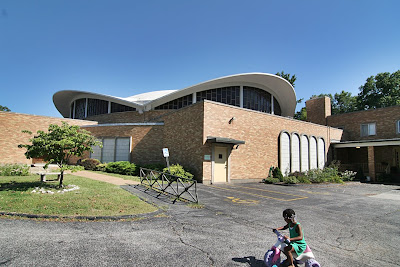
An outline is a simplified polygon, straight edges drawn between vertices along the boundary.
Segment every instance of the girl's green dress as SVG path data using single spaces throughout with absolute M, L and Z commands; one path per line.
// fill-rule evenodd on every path
M 304 238 L 304 231 L 302 240 L 291 242 L 290 243 L 294 249 L 297 255 L 300 256 L 305 250 L 307 245 Z M 297 223 L 292 227 L 289 227 L 290 236 L 290 240 L 291 239 L 296 237 L 300 235 L 296 232 L 296 225 L 300 225 L 301 224 Z

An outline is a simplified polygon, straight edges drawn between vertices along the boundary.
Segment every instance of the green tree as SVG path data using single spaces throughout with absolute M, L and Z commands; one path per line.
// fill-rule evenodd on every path
M 357 97 L 352 95 L 350 92 L 346 92 L 342 90 L 340 93 L 335 93 L 334 95 L 330 94 L 323 93 L 318 95 L 313 95 L 310 99 L 327 96 L 331 99 L 331 104 L 332 110 L 331 108 L 332 115 L 350 112 L 358 110 L 357 109 Z
M 279 72 L 274 75 L 276 75 L 281 77 L 285 79 L 294 87 L 295 87 L 295 82 L 297 78 L 295 75 L 292 75 L 288 73 L 284 73 L 284 71 Z
M 357 109 L 357 97 L 352 95 L 350 92 L 346 92 L 342 90 L 340 93 L 335 93 L 332 104 L 332 114 L 338 114 L 356 111 Z
M 372 109 L 391 106 L 396 105 L 400 105 L 400 70 L 393 73 L 386 72 L 382 73 L 379 73 L 375 76 L 371 76 L 367 78 L 366 83 L 359 88 L 360 92 L 359 92 L 357 100 L 358 108 L 361 110 Z
M 11 111 L 8 107 L 0 105 L 0 111 L 4 111 L 9 112 Z
M 306 107 L 302 107 L 300 111 L 296 112 L 294 115 L 294 119 L 305 121 L 307 120 L 307 112 Z
M 74 170 L 78 166 L 72 166 L 68 165 L 71 156 L 82 157 L 85 151 L 92 151 L 92 146 L 101 146 L 101 143 L 94 138 L 88 131 L 82 129 L 78 126 L 69 124 L 63 121 L 61 126 L 55 124 L 51 124 L 48 129 L 48 132 L 38 131 L 37 134 L 33 138 L 29 139 L 30 144 L 21 144 L 17 147 L 28 149 L 25 153 L 26 158 L 42 158 L 46 161 L 45 169 L 50 164 L 56 164 L 59 166 L 61 174 L 60 179 L 60 187 L 63 187 L 63 175 L 65 170 Z M 28 130 L 23 132 L 31 134 Z

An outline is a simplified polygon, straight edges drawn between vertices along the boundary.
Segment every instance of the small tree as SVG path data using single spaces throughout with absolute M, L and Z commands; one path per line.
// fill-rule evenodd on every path
M 8 107 L 0 105 L 0 111 L 4 111 L 9 112 L 11 111 Z
M 70 125 L 63 121 L 61 126 L 55 124 L 51 124 L 48 129 L 48 132 L 38 131 L 36 135 L 28 141 L 33 144 L 20 144 L 18 147 L 27 149 L 25 155 L 27 159 L 34 158 L 43 158 L 46 163 L 45 168 L 47 168 L 49 164 L 58 164 L 61 173 L 60 178 L 60 187 L 63 187 L 63 175 L 65 170 L 74 170 L 77 166 L 69 166 L 68 163 L 72 156 L 81 157 L 85 151 L 92 151 L 92 146 L 102 146 L 101 142 L 97 141 L 88 131 L 82 129 L 78 126 L 74 125 Z M 31 134 L 33 134 L 29 131 L 22 131 Z

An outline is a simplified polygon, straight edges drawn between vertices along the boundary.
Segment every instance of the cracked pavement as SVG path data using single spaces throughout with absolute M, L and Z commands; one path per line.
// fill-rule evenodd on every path
M 236 184 L 211 186 L 198 185 L 199 202 L 206 207 L 197 210 L 182 204 L 171 204 L 170 199 L 155 199 L 130 185 L 123 188 L 149 200 L 166 210 L 163 213 L 145 217 L 139 221 L 105 222 L 53 222 L 0 218 L 0 266 L 209 266 L 263 266 L 263 258 L 265 253 L 276 241 L 271 229 L 283 225 L 282 210 L 293 207 L 303 228 L 306 239 L 321 266 L 398 266 L 400 260 L 397 245 L 400 241 L 400 203 L 397 199 L 400 187 L 355 183 L 349 183 L 345 185 L 327 185 L 283 186 L 249 183 L 241 185 Z M 302 196 L 302 199 L 287 201 L 291 195 Z

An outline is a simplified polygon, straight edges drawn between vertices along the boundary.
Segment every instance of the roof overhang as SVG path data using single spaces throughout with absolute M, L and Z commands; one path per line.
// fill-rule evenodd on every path
M 245 141 L 232 139 L 230 138 L 219 137 L 207 136 L 207 141 L 211 143 L 216 143 L 231 144 L 236 145 L 245 144 Z
M 355 148 L 366 147 L 375 146 L 373 147 L 380 146 L 399 146 L 400 144 L 400 138 L 395 138 L 397 139 L 383 139 L 373 140 L 357 141 L 353 141 L 336 143 L 332 143 L 333 147 L 336 148 Z
M 53 96 L 53 102 L 58 111 L 65 117 L 70 117 L 70 106 L 72 102 L 78 99 L 85 98 L 91 98 L 109 101 L 138 109 L 140 109 L 143 107 L 141 105 L 116 97 L 112 96 L 93 93 L 89 92 L 72 90 L 65 90 L 56 92 Z
M 91 98 L 104 100 L 132 107 L 139 111 L 145 111 L 153 109 L 158 106 L 181 97 L 205 90 L 231 86 L 245 86 L 256 87 L 266 91 L 273 95 L 280 105 L 282 116 L 293 116 L 296 108 L 296 97 L 294 89 L 288 81 L 281 77 L 276 75 L 264 73 L 244 73 L 215 79 L 179 90 L 168 90 L 151 92 L 124 98 L 82 91 L 70 90 L 65 90 L 57 92 L 53 95 L 53 101 L 58 111 L 65 117 L 69 117 L 71 105 L 75 100 L 83 98 Z
M 282 116 L 294 116 L 296 105 L 296 96 L 293 86 L 285 79 L 276 75 L 265 73 L 244 73 L 242 74 L 232 75 L 219 78 L 208 81 L 192 86 L 179 90 L 149 102 L 146 110 L 152 109 L 158 106 L 178 98 L 198 92 L 210 89 L 232 86 L 247 86 L 256 87 L 271 93 L 278 102 L 281 108 Z

